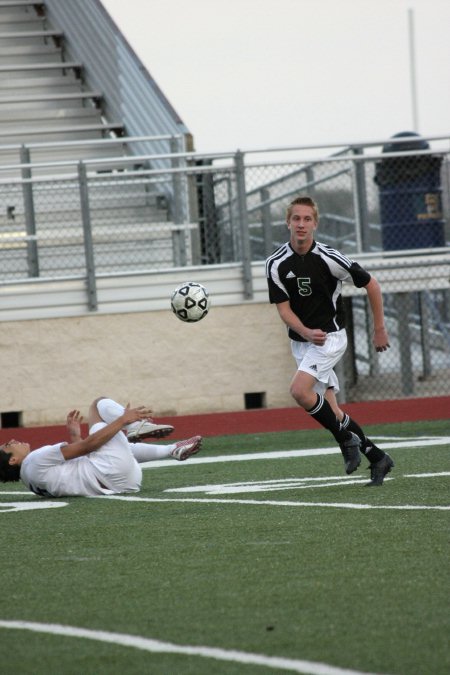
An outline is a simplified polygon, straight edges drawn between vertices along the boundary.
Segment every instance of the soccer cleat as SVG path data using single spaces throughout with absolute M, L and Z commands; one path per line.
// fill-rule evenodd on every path
M 174 431 L 174 427 L 170 425 L 156 424 L 149 420 L 145 420 L 132 423 L 127 426 L 127 438 L 130 443 L 135 443 L 148 438 L 162 438 L 167 436 Z
M 394 462 L 390 456 L 386 453 L 378 462 L 370 464 L 371 480 L 366 486 L 381 486 L 383 483 L 385 477 L 391 470 L 395 465 Z
M 201 448 L 202 440 L 202 436 L 195 436 L 193 437 L 176 443 L 174 448 L 170 453 L 173 458 L 179 461 L 183 461 L 190 457 L 190 456 L 199 452 Z
M 358 436 L 352 432 L 349 432 L 352 436 L 340 445 L 341 451 L 344 458 L 345 470 L 348 475 L 354 472 L 359 466 L 361 462 L 361 457 L 360 450 L 361 442 Z

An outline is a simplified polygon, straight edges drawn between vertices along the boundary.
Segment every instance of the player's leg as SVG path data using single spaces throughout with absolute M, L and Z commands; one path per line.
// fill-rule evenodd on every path
M 335 393 L 334 388 L 328 388 L 325 395 L 342 428 L 354 433 L 361 439 L 361 451 L 366 455 L 370 462 L 377 462 L 385 455 L 384 451 L 377 447 L 365 434 L 363 430 L 358 423 L 342 410 L 338 404 Z
M 325 346 L 319 347 L 310 343 L 300 343 L 292 342 L 292 351 L 297 363 L 298 369 L 291 383 L 291 394 L 297 402 L 301 406 L 320 424 L 330 431 L 340 446 L 344 459 L 346 472 L 350 474 L 357 469 L 361 461 L 359 450 L 360 442 L 358 437 L 352 432 L 343 428 L 338 420 L 335 412 L 324 395 L 327 388 L 331 382 L 338 390 L 338 381 L 333 368 L 344 352 L 346 347 L 346 338 L 345 331 L 329 334 Z
M 101 400 L 105 400 L 102 398 L 96 398 L 91 404 L 89 408 L 88 415 L 88 425 L 89 429 L 95 424 L 103 422 L 107 422 L 101 415 L 98 408 L 98 405 Z M 108 421 L 112 421 L 118 417 L 121 413 L 120 413 L 110 420 Z
M 355 434 L 343 428 L 337 419 L 336 415 L 329 403 L 323 394 L 317 392 L 321 384 L 314 377 L 309 374 L 299 370 L 294 377 L 291 387 L 291 392 L 296 401 L 304 408 L 306 412 L 325 428 L 329 430 L 339 444 L 344 460 L 345 470 L 347 474 L 353 473 L 358 467 L 361 461 L 360 450 L 360 440 Z
M 310 374 L 299 369 L 292 380 L 290 393 L 298 404 L 321 425 L 329 430 L 334 436 L 338 443 L 342 443 L 348 439 L 349 433 L 341 429 L 341 427 L 335 415 L 328 402 L 322 393 L 318 393 L 319 385 L 318 380 Z
M 136 442 L 146 438 L 161 438 L 167 436 L 175 429 L 170 425 L 155 424 L 150 418 L 146 420 L 135 422 L 126 426 L 126 431 L 129 442 Z M 97 413 L 103 421 L 109 423 L 113 421 L 123 414 L 124 406 L 109 398 L 104 397 L 96 400 L 93 405 L 97 409 Z
M 142 481 L 142 472 L 131 451 L 125 433 L 119 432 L 95 452 L 90 453 L 89 459 L 99 481 L 104 487 L 116 493 L 138 491 Z M 88 416 L 89 430 L 91 434 L 104 427 L 123 413 L 124 408 L 110 399 L 101 398 L 95 400 L 90 406 Z
M 185 460 L 192 455 L 197 453 L 201 450 L 202 439 L 199 435 L 194 437 L 174 443 L 165 445 L 160 445 L 138 442 L 130 444 L 131 450 L 137 462 L 140 463 L 162 459 L 171 458 L 181 461 Z
M 363 430 L 358 423 L 340 408 L 337 402 L 335 392 L 333 388 L 328 388 L 325 395 L 342 428 L 352 432 L 358 436 L 361 442 L 361 452 L 366 456 L 370 463 L 371 477 L 371 482 L 367 485 L 381 485 L 385 476 L 393 468 L 394 463 L 391 457 L 381 449 L 370 439 L 365 434 Z

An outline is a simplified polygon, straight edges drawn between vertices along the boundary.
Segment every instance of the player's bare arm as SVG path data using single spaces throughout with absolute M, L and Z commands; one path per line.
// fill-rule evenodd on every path
M 313 329 L 306 327 L 294 313 L 290 307 L 289 301 L 278 303 L 276 307 L 283 322 L 307 341 L 317 345 L 321 346 L 326 342 L 327 333 L 320 329 Z
M 372 276 L 365 289 L 367 293 L 372 313 L 374 329 L 373 342 L 375 348 L 377 352 L 381 352 L 387 350 L 390 346 L 384 318 L 383 300 L 380 286 L 376 279 Z
M 64 446 L 61 449 L 64 459 L 68 460 L 88 454 L 98 449 L 116 435 L 125 426 L 136 421 L 147 419 L 151 413 L 151 409 L 145 406 L 141 406 L 136 408 L 127 407 L 122 415 L 106 426 L 86 438 Z

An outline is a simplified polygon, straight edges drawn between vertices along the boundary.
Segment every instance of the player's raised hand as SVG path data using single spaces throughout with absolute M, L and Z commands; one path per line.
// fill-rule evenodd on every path
M 147 406 L 139 406 L 135 408 L 131 408 L 129 402 L 124 410 L 123 417 L 123 422 L 125 425 L 133 422 L 146 419 L 151 416 L 152 409 Z
M 66 424 L 69 434 L 71 441 L 81 439 L 81 425 L 83 418 L 79 410 L 73 410 L 68 413 L 66 420 Z

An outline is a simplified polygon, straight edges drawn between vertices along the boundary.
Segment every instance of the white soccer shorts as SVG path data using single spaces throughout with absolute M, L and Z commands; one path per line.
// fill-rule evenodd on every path
M 114 492 L 120 492 L 139 491 L 142 480 L 142 470 L 134 457 L 131 447 L 124 433 L 120 431 L 99 449 L 93 452 L 88 455 L 99 479 L 108 488 L 114 490 Z M 104 422 L 97 422 L 89 430 L 90 435 L 108 425 Z
M 309 342 L 302 342 L 291 340 L 291 349 L 299 371 L 306 372 L 316 378 L 317 382 L 314 388 L 317 394 L 322 394 L 330 387 L 334 388 L 336 394 L 339 390 L 339 384 L 337 376 L 333 369 L 342 357 L 345 352 L 347 345 L 347 336 L 345 328 L 341 330 L 327 334 L 326 342 L 322 347 Z

